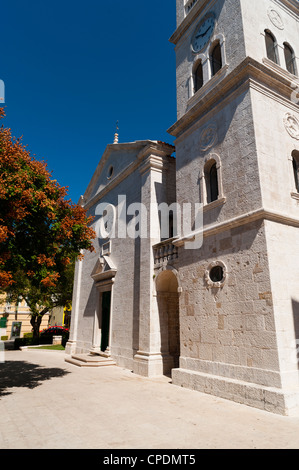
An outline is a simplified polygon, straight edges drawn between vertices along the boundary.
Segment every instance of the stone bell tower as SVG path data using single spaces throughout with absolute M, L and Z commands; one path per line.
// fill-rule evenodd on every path
M 173 241 L 178 249 L 176 268 L 180 290 L 179 309 L 180 327 L 180 366 L 172 371 L 173 383 L 277 413 L 289 414 L 299 406 L 299 392 L 297 346 L 299 342 L 299 82 L 299 33 L 298 2 L 293 0 L 177 0 L 177 28 L 170 40 L 175 45 L 177 78 L 177 121 L 168 131 L 175 137 L 177 174 L 177 202 L 203 203 L 203 247 L 195 249 L 186 249 L 186 237 Z

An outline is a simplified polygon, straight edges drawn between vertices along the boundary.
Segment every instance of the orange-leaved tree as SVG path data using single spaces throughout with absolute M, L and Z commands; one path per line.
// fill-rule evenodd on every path
M 0 290 L 8 292 L 16 300 L 25 299 L 31 311 L 31 323 L 35 337 L 39 335 L 39 329 L 43 315 L 55 306 L 64 305 L 71 300 L 72 284 L 73 263 L 84 250 L 94 251 L 92 241 L 96 235 L 90 225 L 91 219 L 82 207 L 66 199 L 67 189 L 59 185 L 51 176 L 46 164 L 32 157 L 20 140 L 12 138 L 10 129 L 2 127 L 0 129 Z M 5 116 L 4 110 L 0 107 L 0 119 Z

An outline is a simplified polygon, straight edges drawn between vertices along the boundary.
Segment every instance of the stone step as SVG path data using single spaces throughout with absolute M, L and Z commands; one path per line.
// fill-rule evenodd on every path
M 98 367 L 111 366 L 116 365 L 116 364 L 112 359 L 96 355 L 86 354 L 76 354 L 65 358 L 65 362 L 67 362 L 80 367 Z

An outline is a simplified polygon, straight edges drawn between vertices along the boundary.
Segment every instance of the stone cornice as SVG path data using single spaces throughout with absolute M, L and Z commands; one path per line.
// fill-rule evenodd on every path
M 295 227 L 299 227 L 299 219 L 294 217 L 288 216 L 284 214 L 274 211 L 263 208 L 261 208 L 241 215 L 225 221 L 204 227 L 202 231 L 198 231 L 197 233 L 191 233 L 183 237 L 172 240 L 172 244 L 176 246 L 184 246 L 185 243 L 194 241 L 196 239 L 196 235 L 200 235 L 202 234 L 204 238 L 209 237 L 228 230 L 244 225 L 261 220 L 263 221 L 266 220 L 286 225 Z
M 149 154 L 146 159 L 144 159 L 141 166 L 139 170 L 141 174 L 143 174 L 151 170 L 155 170 L 161 172 L 162 170 L 166 170 L 168 167 L 168 163 L 165 159 L 165 155 L 163 156 L 161 155 Z
M 296 0 L 271 0 L 278 5 L 282 5 L 281 4 L 286 8 L 292 12 L 298 17 L 299 11 L 299 2 Z
M 210 109 L 216 105 L 230 99 L 232 94 L 238 90 L 243 91 L 245 85 L 248 89 L 253 82 L 257 88 L 259 84 L 271 94 L 279 93 L 279 96 L 294 109 L 299 110 L 299 106 L 291 102 L 291 95 L 294 91 L 294 84 L 298 82 L 298 78 L 284 71 L 279 67 L 274 67 L 267 64 L 267 62 L 261 63 L 250 57 L 246 57 L 234 70 L 226 75 L 214 88 L 210 89 L 206 92 L 205 86 L 202 87 L 195 103 L 168 131 L 169 133 L 177 138 L 197 120 L 207 114 Z
M 110 271 L 99 273 L 97 273 L 91 276 L 93 280 L 97 283 L 99 283 L 102 281 L 106 281 L 109 279 L 110 279 L 114 278 L 117 272 L 116 270 L 112 270 Z

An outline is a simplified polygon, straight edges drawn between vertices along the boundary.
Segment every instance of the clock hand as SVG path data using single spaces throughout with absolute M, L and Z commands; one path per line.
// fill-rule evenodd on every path
M 211 25 L 205 32 L 201 34 L 196 36 L 196 39 L 201 37 L 205 36 L 207 32 L 211 29 Z

